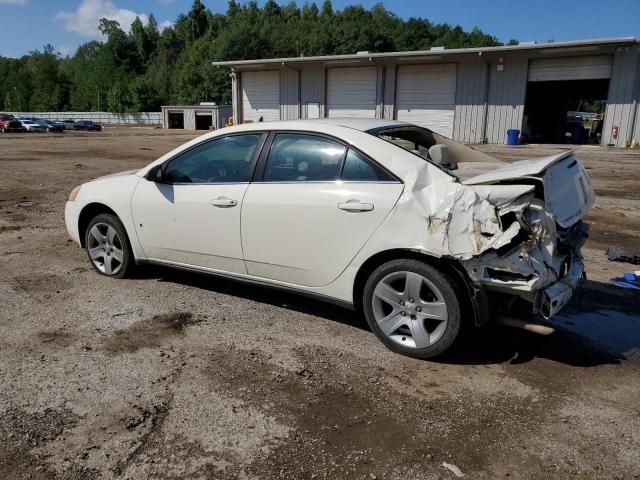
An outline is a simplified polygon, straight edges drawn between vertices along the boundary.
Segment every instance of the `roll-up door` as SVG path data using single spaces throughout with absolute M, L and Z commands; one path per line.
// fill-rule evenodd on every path
M 260 71 L 258 72 L 242 72 L 241 77 L 242 99 L 242 120 L 245 122 L 249 121 L 258 122 L 261 117 L 263 121 L 269 121 L 280 120 L 280 71 Z
M 564 57 L 560 58 L 534 59 L 530 60 L 528 79 L 530 81 L 551 81 L 574 80 L 610 79 L 613 57 L 609 55 L 602 55 L 600 56 Z
M 351 67 L 347 68 L 329 68 L 327 75 L 327 101 L 328 117 L 356 117 L 375 118 L 376 114 L 377 92 L 377 67 Z
M 434 65 L 407 65 L 398 67 L 396 96 L 397 112 L 397 119 L 419 125 L 430 129 L 444 136 L 451 138 L 453 134 L 456 85 L 456 64 L 436 64 Z

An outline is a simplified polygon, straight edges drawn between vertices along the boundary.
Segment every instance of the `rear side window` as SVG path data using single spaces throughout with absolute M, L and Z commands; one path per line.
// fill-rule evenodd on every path
M 352 149 L 350 149 L 346 157 L 341 178 L 343 181 L 367 181 L 371 182 L 382 181 L 392 181 L 396 180 L 379 167 L 373 164 Z
M 263 180 L 267 182 L 282 182 L 333 181 L 339 178 L 343 159 L 345 155 L 346 147 L 336 142 L 320 136 L 301 134 L 283 134 L 275 135 L 267 160 Z

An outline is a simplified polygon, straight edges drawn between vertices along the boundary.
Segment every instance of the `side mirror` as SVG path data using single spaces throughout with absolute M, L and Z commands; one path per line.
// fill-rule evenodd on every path
M 147 174 L 147 179 L 152 182 L 159 183 L 165 183 L 162 168 L 162 164 L 159 164 L 150 169 L 148 173 Z

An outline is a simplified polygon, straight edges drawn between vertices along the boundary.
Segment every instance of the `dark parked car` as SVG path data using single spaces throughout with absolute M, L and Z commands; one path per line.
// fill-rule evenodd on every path
M 74 129 L 77 130 L 98 131 L 102 131 L 102 126 L 99 124 L 95 122 L 91 121 L 82 120 L 80 121 L 75 122 Z
M 65 125 L 61 122 L 50 120 L 41 120 L 46 128 L 47 132 L 61 132 L 65 130 L 66 129 Z
M 8 114 L 0 114 L 0 129 L 3 133 L 14 132 L 22 132 L 23 128 L 21 122 L 12 115 Z

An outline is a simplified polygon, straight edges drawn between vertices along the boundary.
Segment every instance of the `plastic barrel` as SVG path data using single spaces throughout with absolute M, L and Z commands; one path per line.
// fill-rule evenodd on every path
M 508 129 L 507 132 L 507 145 L 518 145 L 518 141 L 520 132 L 518 129 Z

